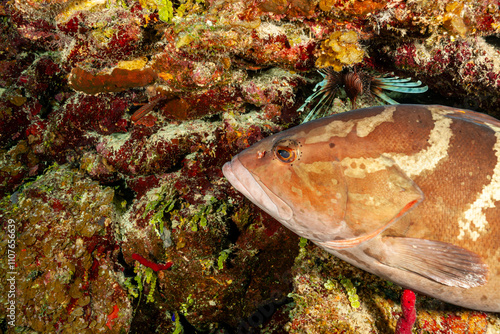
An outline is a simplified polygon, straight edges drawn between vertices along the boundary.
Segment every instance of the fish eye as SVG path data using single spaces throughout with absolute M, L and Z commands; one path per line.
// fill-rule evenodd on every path
M 286 147 L 277 147 L 276 150 L 276 155 L 280 161 L 281 160 L 283 162 L 287 162 L 288 163 L 293 161 L 294 159 L 295 161 L 295 153 L 290 148 Z
M 299 147 L 298 143 L 292 140 L 287 139 L 276 142 L 273 148 L 273 152 L 276 158 L 282 162 L 287 163 L 291 163 L 297 159 L 299 155 L 298 151 L 298 147 Z

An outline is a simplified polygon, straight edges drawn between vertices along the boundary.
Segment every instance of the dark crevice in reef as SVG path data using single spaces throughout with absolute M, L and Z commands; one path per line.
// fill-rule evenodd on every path
M 237 226 L 232 219 L 228 219 L 227 223 L 226 224 L 228 231 L 227 237 L 230 244 L 232 244 L 236 243 L 237 240 L 241 234 L 241 233 Z
M 123 273 L 126 278 L 129 277 L 133 277 L 137 274 L 134 273 L 134 269 L 132 266 L 128 265 L 124 258 L 124 256 L 122 251 L 121 249 L 117 257 L 118 264 L 119 263 L 124 268 Z
M 118 208 L 123 208 L 122 202 L 125 201 L 127 202 L 126 208 L 128 208 L 132 203 L 135 197 L 135 193 L 132 189 L 128 188 L 124 179 L 119 179 L 119 180 L 109 183 L 105 184 L 108 186 L 114 188 L 115 192 L 114 193 L 114 201 Z
M 2 318 L 4 319 L 0 320 L 0 331 L 3 333 L 7 333 L 7 318 Z
M 497 49 L 500 49 L 500 34 L 496 34 L 496 35 L 485 36 L 484 38 L 487 43 L 491 45 Z
M 207 122 L 210 123 L 221 122 L 222 120 L 222 115 L 219 113 L 215 114 L 214 114 L 203 117 L 202 120 Z

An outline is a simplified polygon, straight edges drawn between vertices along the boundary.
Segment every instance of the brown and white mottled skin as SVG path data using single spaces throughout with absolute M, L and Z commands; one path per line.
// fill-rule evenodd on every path
M 483 114 L 441 106 L 398 105 L 369 108 L 339 114 L 307 123 L 271 136 L 240 153 L 224 166 L 223 172 L 234 187 L 288 228 L 349 263 L 401 285 L 456 305 L 485 311 L 500 312 L 500 121 Z

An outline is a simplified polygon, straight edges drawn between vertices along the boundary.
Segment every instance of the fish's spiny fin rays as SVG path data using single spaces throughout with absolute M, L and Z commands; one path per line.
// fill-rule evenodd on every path
M 317 71 L 322 75 L 323 80 L 317 84 L 313 90 L 313 94 L 308 97 L 302 106 L 298 108 L 298 112 L 303 112 L 308 105 L 310 109 L 302 123 L 305 123 L 320 117 L 331 108 L 336 94 L 339 88 L 343 87 L 352 105 L 352 109 L 356 109 L 356 101 L 358 96 L 364 94 L 371 96 L 376 96 L 388 104 L 394 105 L 399 103 L 383 92 L 386 91 L 391 91 L 403 93 L 417 94 L 427 92 L 428 86 L 422 86 L 422 81 L 412 81 L 412 78 L 401 78 L 397 76 L 374 76 L 364 71 L 358 71 L 351 69 L 345 69 L 341 72 L 334 71 L 333 67 L 328 67 Z
M 419 87 L 396 86 L 393 85 L 382 85 L 379 87 L 385 90 L 398 92 L 409 93 L 422 93 L 427 92 L 428 88 L 427 86 Z
M 319 100 L 309 112 L 305 118 L 303 122 L 304 123 L 314 119 L 318 118 L 321 111 L 328 110 L 331 106 L 333 102 L 334 98 L 339 87 L 340 79 L 339 73 L 334 71 L 332 67 L 328 67 L 317 71 L 323 76 L 323 80 L 317 84 L 313 90 L 315 92 L 310 96 L 309 96 L 301 107 L 299 107 L 297 111 L 304 111 L 305 107 L 311 103 L 315 103 L 313 101 L 319 98 Z
M 401 78 L 397 76 L 391 77 L 393 76 L 387 76 L 385 77 L 376 77 L 376 79 L 377 79 L 384 83 L 400 83 L 409 82 L 413 79 L 411 78 Z
M 400 103 L 396 101 L 391 98 L 384 93 L 380 90 L 372 93 L 375 95 L 386 102 L 392 105 L 395 105 Z
M 397 102 L 382 92 L 382 90 L 414 94 L 423 93 L 428 90 L 428 86 L 421 86 L 422 82 L 419 80 L 413 82 L 411 78 L 400 78 L 396 76 L 394 77 L 373 77 L 371 83 L 370 89 L 372 94 L 377 96 L 388 103 L 393 104 L 398 104 Z

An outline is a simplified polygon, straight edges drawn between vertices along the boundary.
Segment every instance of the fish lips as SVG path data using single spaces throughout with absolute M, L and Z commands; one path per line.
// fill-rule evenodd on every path
M 293 216 L 293 211 L 290 206 L 278 197 L 257 179 L 241 162 L 237 154 L 230 162 L 225 163 L 222 170 L 224 175 L 235 188 L 249 199 L 256 205 L 264 211 L 280 221 L 289 221 Z

